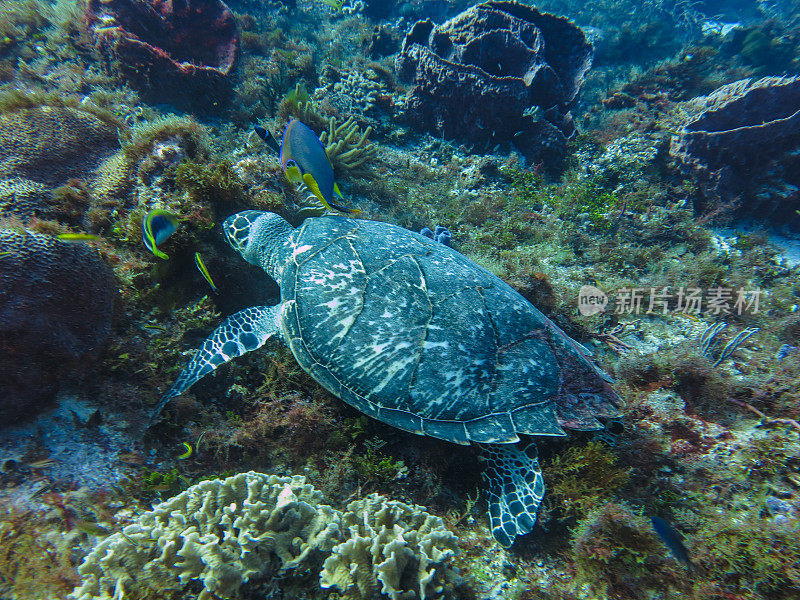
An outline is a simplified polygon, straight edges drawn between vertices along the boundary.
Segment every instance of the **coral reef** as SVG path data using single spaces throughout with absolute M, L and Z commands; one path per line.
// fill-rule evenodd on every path
M 766 159 L 796 149 L 800 143 L 800 77 L 770 77 L 755 81 L 747 79 L 724 85 L 709 95 L 693 99 L 681 107 L 685 117 L 682 127 L 672 140 L 670 152 L 682 165 L 696 177 L 706 198 L 713 201 L 729 202 L 740 198 L 751 211 L 758 210 L 762 218 L 768 214 L 784 215 L 800 207 L 800 198 L 795 198 L 793 202 L 781 202 L 782 196 L 776 198 L 742 197 L 749 190 L 754 188 L 754 175 L 763 175 L 776 166 Z
M 96 49 L 107 60 L 110 67 L 133 86 L 144 91 L 158 101 L 170 101 L 183 106 L 193 106 L 197 108 L 212 108 L 227 100 L 230 93 L 231 77 L 238 53 L 239 40 L 235 18 L 226 5 L 220 0 L 187 0 L 179 4 L 152 1 L 132 2 L 121 0 L 91 0 L 86 3 L 85 18 Z
M 37 406 L 51 399 L 64 378 L 78 369 L 85 373 L 102 355 L 110 332 L 112 309 L 118 286 L 111 270 L 87 244 L 69 244 L 46 235 L 0 230 L 0 346 L 3 350 L 0 360 L 0 416 L 4 422 L 30 416 L 36 412 Z
M 322 588 L 336 588 L 344 600 L 367 600 L 384 595 L 394 600 L 409 599 L 421 600 L 450 597 L 458 578 L 448 566 L 448 561 L 458 553 L 457 537 L 446 529 L 441 518 L 430 515 L 422 507 L 389 500 L 372 493 L 369 497 L 350 503 L 342 517 L 342 524 L 348 533 L 346 541 L 334 547 L 331 556 L 326 559 L 320 578 Z
M 397 69 L 402 79 L 413 81 L 413 86 L 405 100 L 406 117 L 415 128 L 489 148 L 501 142 L 513 141 L 529 159 L 554 161 L 553 154 L 563 154 L 564 141 L 575 133 L 569 109 L 574 103 L 592 59 L 592 49 L 581 29 L 564 18 L 551 15 L 513 1 L 490 1 L 479 4 L 439 26 L 428 20 L 417 22 L 407 34 L 397 61 Z
M 104 161 L 99 167 L 93 187 L 97 197 L 107 201 L 116 201 L 125 205 L 131 204 L 130 192 L 132 191 L 134 207 L 147 210 L 155 206 L 166 208 L 179 200 L 174 196 L 176 169 L 183 160 L 199 163 L 208 159 L 211 151 L 211 143 L 206 129 L 190 117 L 169 115 L 138 124 L 131 131 L 130 140 L 123 144 L 121 150 Z M 138 229 L 134 237 L 139 238 Z
M 573 533 L 571 545 L 577 570 L 576 583 L 587 584 L 590 590 L 599 597 L 609 598 L 638 597 L 638 591 L 644 588 L 659 591 L 663 597 L 679 597 L 676 593 L 680 583 L 677 572 L 662 568 L 664 552 L 650 525 L 649 520 L 637 514 L 628 505 L 609 502 L 594 509 L 581 521 Z M 677 595 L 665 595 L 671 591 Z
M 303 477 L 280 477 L 247 471 L 230 477 L 201 482 L 140 516 L 135 522 L 101 541 L 86 558 L 78 570 L 83 582 L 69 597 L 74 600 L 133 597 L 145 599 L 190 592 L 190 583 L 195 580 L 202 582 L 202 590 L 196 597 L 201 600 L 235 596 L 243 584 L 302 566 L 307 568 L 320 553 L 329 552 L 340 537 L 339 514 L 329 506 L 321 504 L 322 494 L 306 483 Z

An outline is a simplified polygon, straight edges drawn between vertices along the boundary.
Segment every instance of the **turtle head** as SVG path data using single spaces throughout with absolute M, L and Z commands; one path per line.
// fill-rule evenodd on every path
M 226 239 L 233 249 L 240 253 L 247 262 L 263 268 L 272 275 L 283 265 L 278 264 L 280 252 L 293 228 L 287 221 L 275 213 L 252 210 L 247 210 L 235 214 L 227 218 L 223 223 L 223 229 Z

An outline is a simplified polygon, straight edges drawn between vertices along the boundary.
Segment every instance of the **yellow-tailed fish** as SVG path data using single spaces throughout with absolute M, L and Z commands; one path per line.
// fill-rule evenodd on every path
M 57 235 L 57 238 L 62 241 L 95 241 L 99 239 L 99 235 L 80 233 L 66 233 Z
M 178 456 L 177 458 L 180 459 L 187 459 L 191 457 L 193 453 L 193 449 L 191 445 L 187 442 L 183 442 L 182 445 L 185 449 L 185 452 Z
M 179 218 L 168 211 L 161 209 L 154 209 L 145 216 L 142 223 L 142 237 L 144 245 L 156 256 L 165 260 L 168 259 L 168 255 L 158 249 L 158 245 L 163 242 L 173 233 L 177 230 L 179 222 Z
M 206 267 L 202 259 L 200 252 L 195 252 L 194 257 L 195 264 L 200 272 L 212 288 L 213 292 L 217 292 L 217 288 L 211 277 L 209 272 Z
M 285 173 L 290 182 L 297 184 L 304 184 L 328 210 L 336 209 L 341 212 L 352 213 L 360 213 L 359 209 L 350 209 L 333 203 L 334 195 L 342 196 L 334 179 L 334 172 L 321 141 L 309 127 L 296 119 L 292 119 L 287 125 L 282 140 L 280 154 L 280 160 Z

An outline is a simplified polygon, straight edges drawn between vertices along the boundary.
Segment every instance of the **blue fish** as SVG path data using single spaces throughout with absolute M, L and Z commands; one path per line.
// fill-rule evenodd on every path
M 665 520 L 657 516 L 651 518 L 652 527 L 663 542 L 669 549 L 678 561 L 680 562 L 690 571 L 694 570 L 694 566 L 689 557 L 688 552 L 683 542 L 679 533 Z
M 165 253 L 158 249 L 158 245 L 162 243 L 173 233 L 177 230 L 179 223 L 179 218 L 168 211 L 161 209 L 154 209 L 147 214 L 143 219 L 142 224 L 142 237 L 144 245 L 156 256 L 165 260 L 169 258 Z
M 283 137 L 280 150 L 280 162 L 289 181 L 296 184 L 304 184 L 324 206 L 328 210 L 336 209 L 341 212 L 356 213 L 361 211 L 343 207 L 333 202 L 334 195 L 343 197 L 334 179 L 333 168 L 327 156 L 321 141 L 311 129 L 297 119 L 293 119 L 287 124 Z

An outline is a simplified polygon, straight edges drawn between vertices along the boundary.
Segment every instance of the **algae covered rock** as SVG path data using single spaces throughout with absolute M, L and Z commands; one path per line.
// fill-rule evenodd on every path
M 430 515 L 421 507 L 387 499 L 377 494 L 372 494 L 366 498 L 351 502 L 341 518 L 348 540 L 334 547 L 330 557 L 326 559 L 320 578 L 322 588 L 338 588 L 342 598 L 355 600 L 387 597 L 393 600 L 442 598 L 449 597 L 458 577 L 448 566 L 448 562 L 458 553 L 458 538 L 446 529 L 441 518 Z
M 134 598 L 141 600 L 172 597 L 209 599 L 237 597 L 241 586 L 251 580 L 286 572 L 301 566 L 308 567 L 341 540 L 339 512 L 321 503 L 322 495 L 301 476 L 283 477 L 247 471 L 228 478 L 201 482 L 143 514 L 131 525 L 101 541 L 78 568 L 83 583 L 68 597 L 72 600 L 88 600 Z
M 113 273 L 94 249 L 85 244 L 69 244 L 47 235 L 0 230 L 0 347 L 4 348 L 0 356 L 0 423 L 32 415 L 39 406 L 52 398 L 62 380 L 76 371 L 84 371 L 101 357 L 110 333 L 112 310 L 117 291 L 117 283 Z
M 575 133 L 570 112 L 593 58 L 593 50 L 581 29 L 565 18 L 543 13 L 532 7 L 513 1 L 489 1 L 477 5 L 439 26 L 428 20 L 418 21 L 407 34 L 396 65 L 401 78 L 410 81 L 413 85 L 406 99 L 406 116 L 413 127 L 435 134 L 466 141 L 489 149 L 498 143 L 513 141 L 528 158 L 553 160 L 551 155 L 563 153 L 564 142 Z
M 234 16 L 226 4 L 219 0 L 188 0 L 178 3 L 149 0 L 89 0 L 85 5 L 85 18 L 96 49 L 122 78 L 134 87 L 148 93 L 155 100 L 173 102 L 180 105 L 213 108 L 230 96 L 231 78 L 239 51 L 239 37 Z

